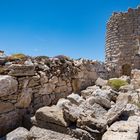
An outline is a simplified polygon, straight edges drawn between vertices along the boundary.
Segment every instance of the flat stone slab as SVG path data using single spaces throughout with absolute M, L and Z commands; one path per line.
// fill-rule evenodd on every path
M 15 64 L 11 64 L 13 65 L 9 66 L 8 70 L 10 70 L 10 72 L 8 74 L 12 76 L 31 76 L 35 75 L 35 66 L 31 65 L 25 65 Z
M 111 126 L 105 134 L 103 135 L 102 140 L 137 140 L 139 135 L 139 128 L 137 122 L 125 121 L 120 121 L 116 122 L 112 125 Z

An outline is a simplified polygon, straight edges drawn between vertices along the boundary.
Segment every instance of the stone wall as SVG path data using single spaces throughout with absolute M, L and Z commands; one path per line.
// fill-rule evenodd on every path
M 107 24 L 106 44 L 106 64 L 111 70 L 113 75 L 118 76 L 124 75 L 122 74 L 128 75 L 131 73 L 131 69 L 137 68 L 138 70 L 140 67 L 140 62 L 139 64 L 140 58 L 140 7 L 136 8 L 138 9 L 133 9 L 129 8 L 127 12 L 122 13 L 122 12 L 117 13 L 113 13 Z
M 104 65 L 99 63 L 100 62 L 85 60 L 75 60 L 63 58 L 50 58 L 38 57 L 34 59 L 33 58 L 29 58 L 25 61 L 19 63 L 15 62 L 8 62 L 0 68 L 3 69 L 3 75 L 0 75 L 0 136 L 1 136 L 20 125 L 25 125 L 27 127 L 28 116 L 32 116 L 37 109 L 43 106 L 55 104 L 59 99 L 68 95 L 73 92 L 77 93 L 81 90 L 86 88 L 88 86 L 93 85 L 95 81 L 99 76 L 104 78 L 105 72 Z

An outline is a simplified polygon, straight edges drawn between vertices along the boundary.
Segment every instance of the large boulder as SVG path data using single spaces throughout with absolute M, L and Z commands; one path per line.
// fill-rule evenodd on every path
M 2 138 L 2 140 L 6 139 L 7 140 L 28 140 L 29 131 L 26 129 L 22 127 L 18 127 L 18 128 L 7 134 L 6 137 Z
M 50 123 L 58 125 L 65 127 L 69 125 L 68 124 L 65 120 L 63 116 L 63 112 L 61 108 L 60 110 L 60 108 L 56 106 L 50 106 L 52 107 L 45 106 L 47 107 L 43 107 L 37 110 L 35 115 L 37 122 L 43 122 L 44 124 L 46 123 Z
M 113 124 L 111 126 L 105 134 L 103 135 L 102 140 L 138 140 L 139 138 L 139 126 L 137 122 L 135 121 L 136 122 L 132 121 L 120 121 L 116 122 Z
M 17 80 L 16 80 L 12 77 L 8 75 L 0 75 L 0 97 L 7 96 L 12 94 L 16 92 L 17 90 L 18 84 Z
M 29 139 L 42 140 L 79 140 L 66 134 L 64 134 L 54 131 L 50 130 L 37 127 L 33 126 L 30 131 L 29 134 Z

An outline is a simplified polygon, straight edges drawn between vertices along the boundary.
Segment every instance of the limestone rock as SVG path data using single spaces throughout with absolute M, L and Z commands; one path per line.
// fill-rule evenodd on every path
M 62 126 L 68 126 L 67 122 L 65 121 L 63 115 L 63 111 L 59 108 L 55 106 L 47 107 L 48 106 L 44 107 L 43 107 L 37 110 L 35 115 L 37 122 L 40 121 L 44 123 L 46 122 L 56 124 Z
M 69 104 L 71 102 L 67 99 L 62 98 L 60 99 L 59 99 L 56 105 L 58 107 L 62 109 L 64 108 L 65 104 Z
M 101 87 L 106 86 L 108 81 L 103 79 L 99 77 L 96 81 L 95 83 L 96 85 Z
M 11 64 L 13 65 L 9 66 L 8 70 L 10 70 L 10 72 L 8 74 L 12 76 L 31 76 L 35 75 L 35 67 L 31 65 L 25 65 L 15 64 Z
M 22 127 L 18 127 L 18 128 L 14 130 L 6 135 L 6 140 L 28 140 L 28 136 L 29 132 L 28 130 Z M 3 139 L 4 139 L 4 138 L 3 137 Z
M 50 130 L 37 127 L 33 126 L 30 131 L 29 133 L 29 137 L 30 139 L 43 140 L 79 140 L 66 134 L 59 133 L 55 131 Z
M 84 102 L 84 99 L 80 96 L 77 94 L 71 93 L 73 94 L 71 94 L 68 96 L 67 97 L 68 100 L 70 100 L 70 102 L 74 104 L 79 105 L 83 102 Z
M 112 125 L 111 126 L 105 134 L 103 135 L 102 140 L 137 140 L 138 138 L 139 133 L 138 135 L 139 130 L 138 130 L 139 128 L 137 123 L 126 121 L 118 121 L 120 122 L 116 122 Z
M 106 120 L 99 118 L 101 119 L 97 119 L 90 116 L 84 117 L 86 116 L 81 116 L 77 121 L 77 126 L 83 129 L 93 133 L 102 133 L 106 130 L 107 126 L 107 124 Z
M 18 83 L 17 80 L 16 81 L 13 77 L 6 75 L 0 75 L 0 97 L 7 96 L 12 94 L 16 92 L 17 90 Z
M 72 104 L 73 105 L 65 104 L 64 107 L 63 111 L 65 120 L 73 122 L 76 122 L 80 116 L 81 115 L 83 114 L 83 109 L 77 106 Z
M 108 109 L 111 108 L 111 104 L 110 101 L 105 98 L 97 96 L 95 97 L 91 97 L 87 99 L 87 103 L 88 101 L 90 105 L 94 105 L 92 104 L 96 103 L 102 106 L 103 107 Z
M 86 88 L 86 89 L 81 91 L 81 96 L 86 99 L 90 96 L 91 96 L 94 91 L 101 88 L 98 87 L 100 86 L 98 86 L 94 85 L 96 86 L 91 86 Z
M 123 113 L 125 108 L 127 104 L 127 100 L 125 103 L 125 101 L 123 102 L 119 102 L 117 103 L 110 109 L 108 111 L 103 117 L 106 119 L 108 124 L 110 124 L 117 120 L 122 113 Z

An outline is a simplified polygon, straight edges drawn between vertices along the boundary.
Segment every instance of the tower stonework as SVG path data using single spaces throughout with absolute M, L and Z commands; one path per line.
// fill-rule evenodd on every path
M 136 8 L 138 9 L 133 9 L 129 8 L 127 12 L 121 13 L 123 12 L 117 13 L 113 13 L 107 24 L 106 43 L 106 54 L 105 61 L 106 65 L 115 76 L 128 75 L 130 75 L 131 71 L 131 69 L 136 69 L 134 68 L 140 69 L 140 7 Z

